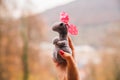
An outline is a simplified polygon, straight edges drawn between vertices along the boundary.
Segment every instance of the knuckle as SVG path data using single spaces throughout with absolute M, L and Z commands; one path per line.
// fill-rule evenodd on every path
M 72 58 L 72 55 L 70 54 L 65 57 L 68 59 L 68 60 Z

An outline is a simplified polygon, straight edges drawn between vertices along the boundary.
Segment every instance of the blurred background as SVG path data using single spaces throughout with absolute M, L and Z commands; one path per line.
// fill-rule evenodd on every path
M 0 0 L 0 80 L 58 80 L 52 59 L 52 54 L 54 47 L 52 43 L 53 38 L 58 35 L 58 34 L 52 31 L 50 26 L 59 21 L 59 14 L 62 10 L 68 13 L 70 17 L 70 23 L 74 24 L 78 27 L 79 31 L 79 35 L 75 36 L 71 36 L 73 41 L 75 45 L 75 49 L 76 53 L 75 57 L 80 71 L 81 80 L 120 80 L 120 0 Z

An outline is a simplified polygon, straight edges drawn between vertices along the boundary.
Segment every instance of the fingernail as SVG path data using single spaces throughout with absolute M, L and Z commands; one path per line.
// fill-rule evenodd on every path
M 65 53 L 63 52 L 65 51 L 61 50 L 59 51 L 60 55 L 63 55 Z

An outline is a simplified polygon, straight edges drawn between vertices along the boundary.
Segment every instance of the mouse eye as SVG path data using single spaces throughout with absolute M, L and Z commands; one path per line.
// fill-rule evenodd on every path
M 60 26 L 63 26 L 63 23 L 60 23 Z

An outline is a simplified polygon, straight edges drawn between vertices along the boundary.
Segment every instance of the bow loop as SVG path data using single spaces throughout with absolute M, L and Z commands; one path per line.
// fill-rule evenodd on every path
M 69 17 L 67 13 L 63 12 L 61 12 L 60 15 L 60 20 L 64 23 L 68 24 L 69 20 Z
M 61 12 L 60 15 L 60 21 L 66 24 L 68 29 L 68 32 L 73 35 L 77 35 L 78 34 L 78 30 L 75 25 L 71 24 L 69 24 L 69 15 L 67 13 L 63 12 Z

